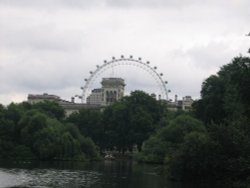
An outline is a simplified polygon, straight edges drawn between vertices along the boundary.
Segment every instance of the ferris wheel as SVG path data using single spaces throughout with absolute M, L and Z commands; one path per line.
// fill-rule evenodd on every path
M 149 61 L 144 62 L 141 58 L 136 59 L 131 55 L 127 58 L 125 58 L 122 54 L 119 58 L 111 57 L 113 58 L 109 61 L 105 60 L 104 61 L 102 65 L 96 65 L 96 69 L 93 71 L 89 71 L 90 75 L 89 77 L 84 79 L 85 83 L 81 88 L 83 94 L 74 96 L 80 98 L 82 103 L 85 103 L 91 84 L 104 72 L 109 69 L 113 69 L 115 67 L 123 65 L 132 66 L 142 69 L 152 76 L 154 79 L 157 85 L 160 89 L 162 94 L 161 99 L 167 100 L 168 102 L 168 92 L 170 92 L 170 90 L 168 90 L 166 86 L 168 82 L 167 81 L 163 79 L 163 73 L 158 73 L 157 71 L 157 67 L 155 66 L 151 66 Z

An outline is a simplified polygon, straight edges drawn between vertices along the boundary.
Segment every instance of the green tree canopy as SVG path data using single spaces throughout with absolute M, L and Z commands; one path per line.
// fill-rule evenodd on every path
M 208 78 L 203 82 L 202 86 L 201 95 L 201 99 L 194 103 L 193 107 L 197 117 L 201 119 L 208 124 L 212 122 L 218 123 L 239 118 L 242 116 L 249 117 L 250 111 L 250 58 L 241 56 L 234 58 L 232 62 L 226 65 L 221 68 L 217 75 L 213 75 Z
M 200 121 L 190 116 L 185 114 L 181 114 L 171 121 L 170 121 L 169 125 L 158 130 L 156 134 L 152 135 L 149 139 L 145 141 L 143 145 L 142 152 L 137 155 L 137 159 L 141 161 L 152 163 L 165 163 L 165 171 L 169 178 L 178 179 L 178 180 L 185 179 L 197 179 L 197 177 L 201 178 L 213 176 L 215 171 L 219 168 L 218 159 L 217 159 L 219 148 L 209 136 L 204 124 Z
M 167 107 L 157 101 L 149 95 L 142 91 L 133 91 L 130 96 L 127 96 L 113 105 L 108 107 L 104 110 L 103 117 L 103 121 L 105 136 L 104 134 L 105 143 L 107 143 L 106 147 L 111 148 L 116 147 L 120 151 L 132 150 L 133 146 L 137 145 L 138 149 L 140 150 L 142 144 L 158 127 Z
M 66 124 L 63 119 L 63 114 L 61 108 L 55 103 L 46 102 L 44 103 L 40 103 L 33 105 L 27 103 L 15 104 L 11 104 L 5 108 L 3 107 L 0 108 L 0 158 L 9 159 L 29 159 L 52 160 L 58 159 L 63 160 L 90 160 L 99 158 L 98 149 L 92 140 L 83 136 L 74 124 Z

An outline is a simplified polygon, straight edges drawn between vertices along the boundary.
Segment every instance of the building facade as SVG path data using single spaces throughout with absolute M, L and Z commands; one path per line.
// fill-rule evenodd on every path
M 66 116 L 68 116 L 74 112 L 78 112 L 80 109 L 85 108 L 89 109 L 92 108 L 98 109 L 102 110 L 106 106 L 110 105 L 119 100 L 124 96 L 125 84 L 124 79 L 120 78 L 103 78 L 101 84 L 102 88 L 93 89 L 91 93 L 87 98 L 87 103 L 76 103 L 74 102 L 74 98 L 73 96 L 71 101 L 67 101 L 63 100 L 58 96 L 45 93 L 36 95 L 32 94 L 28 94 L 28 102 L 32 104 L 33 104 L 46 101 L 53 101 L 58 103 L 65 111 Z M 180 110 L 189 111 L 192 109 L 192 105 L 194 101 L 191 96 L 186 96 L 181 99 L 183 100 L 178 100 L 178 96 L 176 94 L 175 97 L 174 101 L 170 100 L 171 101 L 165 101 L 167 104 L 169 110 L 174 111 Z M 155 98 L 156 98 L 156 94 L 152 94 L 151 96 Z M 160 101 L 160 96 L 159 99 Z
M 121 99 L 124 95 L 124 91 L 125 85 L 124 79 L 120 78 L 103 78 L 101 83 L 102 87 L 97 89 L 93 89 L 91 94 L 87 98 L 87 104 L 90 104 L 106 106 L 112 104 L 117 101 Z
M 192 105 L 194 101 L 191 96 L 185 96 L 184 98 L 183 96 L 182 105 L 182 110 L 186 111 L 190 111 L 192 109 Z
M 107 106 L 105 105 L 109 105 L 119 100 L 124 96 L 124 92 L 125 84 L 124 79 L 120 78 L 103 78 L 101 84 L 102 84 L 103 94 L 103 101 L 102 105 Z
M 194 101 L 191 96 L 186 96 L 181 99 L 183 100 L 178 100 L 178 96 L 176 94 L 175 96 L 175 100 L 173 102 L 171 101 L 168 102 L 168 109 L 172 111 L 177 111 L 179 110 L 188 111 L 192 110 L 192 105 Z
M 103 94 L 103 89 L 99 88 L 97 89 L 93 89 L 91 93 L 87 98 L 87 104 L 91 104 L 102 105 L 104 99 Z
M 61 101 L 60 97 L 55 95 L 47 94 L 49 93 L 45 93 L 43 94 L 28 94 L 28 102 L 31 104 L 33 104 L 46 101 L 53 101 L 57 102 Z
M 91 104 L 76 103 L 73 101 L 70 102 L 62 99 L 58 96 L 45 93 L 43 94 L 29 94 L 27 99 L 30 104 L 35 104 L 41 102 L 49 101 L 52 102 L 56 102 L 63 108 L 65 112 L 65 116 L 67 117 L 71 114 L 75 112 L 77 112 L 81 109 L 101 109 L 101 105 Z

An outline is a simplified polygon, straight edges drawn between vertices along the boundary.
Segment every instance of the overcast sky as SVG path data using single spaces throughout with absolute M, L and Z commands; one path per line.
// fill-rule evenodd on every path
M 5 104 L 26 100 L 29 93 L 36 94 L 48 93 L 57 95 L 64 99 L 68 100 L 76 94 L 81 94 L 80 87 L 84 85 L 84 78 L 88 78 L 90 70 L 95 70 L 96 66 L 102 64 L 104 59 L 109 60 L 114 56 L 119 58 L 122 53 L 125 57 L 132 55 L 136 58 L 140 57 L 145 61 L 150 61 L 153 66 L 157 66 L 160 72 L 164 73 L 164 80 L 168 81 L 168 89 L 171 89 L 170 98 L 177 94 L 181 97 L 190 95 L 194 98 L 199 98 L 201 85 L 205 78 L 217 72 L 221 66 L 230 62 L 232 58 L 241 54 L 245 56 L 250 44 L 250 38 L 244 35 L 250 31 L 250 0 L 115 0 L 0 0 L 0 103 Z M 126 91 L 137 89 L 148 91 L 153 88 L 157 89 L 156 83 L 147 73 L 135 67 L 129 66 L 125 68 L 119 66 L 113 70 L 108 70 L 105 75 L 100 76 L 92 87 L 98 87 L 102 76 L 110 75 L 123 77 L 127 84 Z

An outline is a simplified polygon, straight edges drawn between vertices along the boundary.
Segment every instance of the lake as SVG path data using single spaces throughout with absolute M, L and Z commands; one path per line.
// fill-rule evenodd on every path
M 77 162 L 5 162 L 0 163 L 0 188 L 67 188 L 195 188 L 203 188 L 216 187 L 213 183 L 190 183 L 192 182 L 186 183 L 174 182 L 170 181 L 163 175 L 159 175 L 156 173 L 162 167 L 155 165 L 139 164 L 135 162 L 127 160 L 118 160 L 116 161 L 106 161 L 89 163 Z M 220 184 L 218 187 L 223 187 Z

